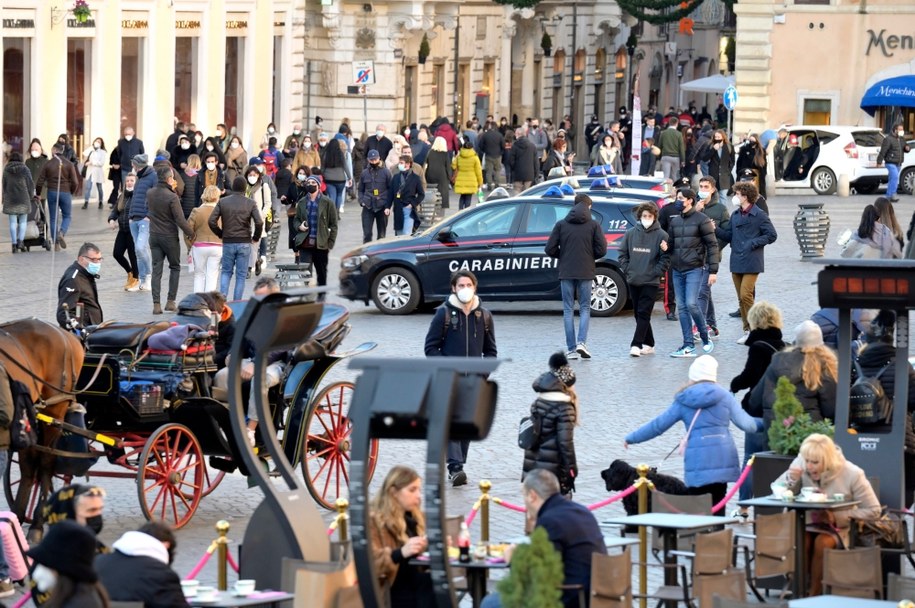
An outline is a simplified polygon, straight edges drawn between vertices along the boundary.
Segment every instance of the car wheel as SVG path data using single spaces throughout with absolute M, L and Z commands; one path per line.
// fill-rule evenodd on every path
M 403 315 L 412 313 L 420 303 L 420 286 L 415 274 L 408 270 L 400 267 L 392 267 L 383 270 L 376 276 L 372 284 L 371 294 L 373 302 L 383 313 L 393 315 Z
M 590 306 L 592 316 L 605 317 L 616 315 L 624 308 L 628 298 L 628 289 L 621 275 L 615 270 L 607 268 L 598 268 L 592 285 L 591 302 Z
M 900 176 L 900 184 L 899 189 L 906 194 L 910 195 L 915 194 L 915 167 L 911 167 L 904 170 Z
M 830 195 L 835 193 L 837 188 L 836 176 L 829 168 L 820 167 L 814 171 L 811 177 L 811 185 L 814 191 L 820 195 Z
M 854 187 L 857 193 L 867 195 L 872 194 L 877 191 L 879 186 L 879 182 L 874 182 L 862 182 L 855 185 Z

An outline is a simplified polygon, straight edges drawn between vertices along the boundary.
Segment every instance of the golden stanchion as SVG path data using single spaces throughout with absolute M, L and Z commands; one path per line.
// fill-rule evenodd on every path
M 644 526 L 639 526 L 639 582 L 640 608 L 647 608 L 647 528 Z M 646 464 L 639 464 L 636 468 L 639 477 L 636 482 L 638 489 L 638 510 L 639 514 L 643 514 L 647 512 L 648 508 L 648 495 L 649 489 L 653 489 L 653 484 L 649 481 L 647 477 L 650 467 Z
M 488 546 L 490 530 L 489 531 L 490 503 L 491 499 L 489 493 L 493 484 L 488 480 L 481 480 L 479 484 L 481 495 L 478 502 L 480 503 L 480 515 L 481 519 L 480 528 L 480 541 Z
M 227 580 L 227 574 L 228 560 L 227 556 L 229 539 L 227 537 L 230 526 L 229 522 L 225 520 L 219 520 L 215 526 L 219 537 L 214 541 L 217 545 L 218 555 L 218 590 L 223 591 L 228 589 Z
M 334 502 L 338 513 L 335 519 L 337 526 L 338 537 L 340 542 L 348 542 L 348 510 L 349 504 L 347 499 L 343 498 L 339 498 Z

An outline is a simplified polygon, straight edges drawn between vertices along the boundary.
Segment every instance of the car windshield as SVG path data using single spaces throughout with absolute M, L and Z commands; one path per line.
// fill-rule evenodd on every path
M 883 141 L 884 137 L 882 133 L 876 130 L 871 131 L 856 131 L 852 133 L 853 138 L 857 146 L 872 147 L 880 147 Z
M 472 212 L 464 215 L 452 223 L 450 229 L 453 237 L 483 236 L 509 233 L 520 205 L 513 203 L 504 205 L 479 207 Z

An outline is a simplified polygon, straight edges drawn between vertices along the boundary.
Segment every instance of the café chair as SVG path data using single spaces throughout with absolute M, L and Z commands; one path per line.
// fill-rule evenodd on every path
M 689 559 L 691 563 L 692 584 L 691 597 L 699 600 L 699 608 L 706 608 L 710 606 L 712 594 L 717 593 L 740 600 L 746 597 L 746 578 L 744 572 L 733 567 L 735 551 L 733 528 L 718 531 L 702 533 L 695 535 L 695 551 L 672 551 L 673 555 Z
M 759 608 L 759 603 L 750 603 L 734 599 L 725 598 L 717 595 L 713 596 L 712 607 L 715 608 Z M 776 604 L 767 604 L 767 607 L 778 608 L 788 608 L 789 604 L 786 602 L 782 601 Z
M 907 577 L 893 573 L 888 573 L 887 600 L 897 602 L 904 599 L 911 599 L 915 598 L 915 578 Z
M 734 569 L 724 573 L 711 576 L 698 576 L 694 578 L 694 587 L 693 596 L 698 601 L 698 608 L 712 608 L 714 598 L 723 598 L 737 600 L 743 600 L 747 598 L 746 583 L 746 576 L 743 570 Z
M 657 513 L 668 513 L 687 514 L 710 515 L 712 507 L 712 494 L 692 495 L 682 495 L 670 494 L 656 490 L 652 492 L 651 511 Z M 696 531 L 687 530 L 677 533 L 677 540 L 675 544 L 675 549 L 690 546 L 692 542 L 692 538 L 696 535 Z M 662 560 L 663 540 L 661 534 L 652 532 L 652 552 L 656 559 Z
M 631 608 L 633 595 L 632 590 L 632 562 L 629 548 L 627 547 L 619 554 L 612 555 L 597 553 L 592 554 L 591 577 L 591 593 L 590 608 Z
M 882 562 L 879 547 L 868 547 L 842 550 L 838 549 L 829 549 L 824 552 L 823 590 L 825 594 L 874 599 L 882 599 L 883 594 L 882 583 Z
M 578 608 L 588 608 L 587 601 L 587 597 L 584 586 L 580 584 L 559 585 L 559 589 L 564 593 L 568 591 L 575 591 L 578 602 Z
M 778 598 L 783 599 L 788 591 L 795 566 L 796 534 L 794 515 L 788 511 L 769 515 L 757 515 L 754 522 L 755 534 L 737 534 L 742 538 L 749 538 L 753 539 L 752 558 L 750 554 L 750 547 L 743 545 L 745 575 L 751 590 L 760 602 L 765 602 L 756 583 L 761 579 L 781 576 L 785 578 L 785 583 Z
M 911 522 L 915 524 L 915 513 L 902 509 L 885 508 L 892 521 L 897 522 L 900 529 L 901 542 L 894 546 L 885 546 L 885 543 L 879 545 L 882 554 L 886 554 L 905 557 L 913 569 L 915 569 L 915 558 L 910 537 Z M 851 547 L 869 546 L 868 542 L 863 542 L 858 527 L 864 523 L 852 518 L 851 523 Z

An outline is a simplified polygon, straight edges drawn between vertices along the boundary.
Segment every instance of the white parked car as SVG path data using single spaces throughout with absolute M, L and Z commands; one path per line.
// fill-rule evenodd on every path
M 776 181 L 777 188 L 811 188 L 818 194 L 831 194 L 836 193 L 839 175 L 847 174 L 851 185 L 858 193 L 867 194 L 875 192 L 881 183 L 887 182 L 888 174 L 885 167 L 878 167 L 876 161 L 884 136 L 879 129 L 872 127 L 822 125 L 812 126 L 786 126 L 789 134 L 785 141 L 784 155 L 781 161 L 781 167 L 774 167 L 774 174 L 782 177 Z M 773 159 L 777 158 L 777 149 L 773 154 Z
M 915 194 L 915 139 L 906 140 L 910 151 L 904 155 L 903 162 L 900 173 L 900 180 L 899 191 L 910 195 Z

